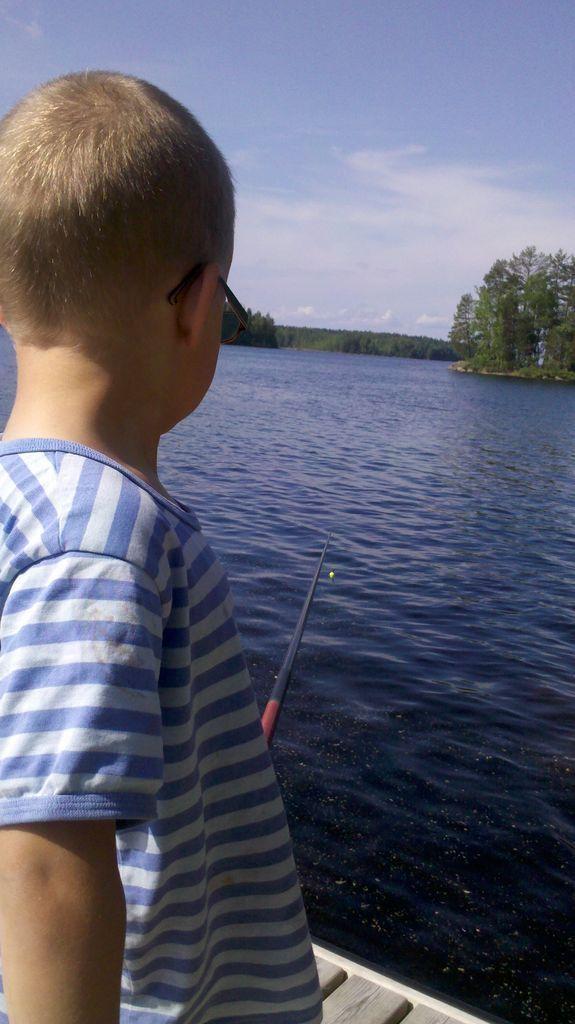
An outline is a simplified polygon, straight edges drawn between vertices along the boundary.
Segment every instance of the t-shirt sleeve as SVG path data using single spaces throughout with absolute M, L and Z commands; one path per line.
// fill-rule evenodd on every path
M 0 825 L 62 819 L 116 818 L 119 830 L 157 817 L 157 794 L 162 783 L 164 769 L 161 709 L 158 686 L 161 663 L 163 622 L 160 596 L 152 578 L 142 569 L 128 561 L 97 553 L 68 552 L 37 561 L 20 573 L 12 583 L 0 617 Z

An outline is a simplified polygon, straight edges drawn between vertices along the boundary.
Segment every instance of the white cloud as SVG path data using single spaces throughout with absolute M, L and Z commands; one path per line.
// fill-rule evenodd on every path
M 528 184 L 535 168 L 516 165 L 475 164 L 437 159 L 425 146 L 413 145 L 387 150 L 331 151 L 331 159 L 321 179 L 301 188 L 298 194 L 239 189 L 237 234 L 233 276 L 251 308 L 267 308 L 281 323 L 280 315 L 303 308 L 302 297 L 311 298 L 317 320 L 334 327 L 349 326 L 420 333 L 417 325 L 425 325 L 433 336 L 444 337 L 461 295 L 479 285 L 493 261 L 532 244 L 544 251 L 571 250 L 570 241 L 575 235 L 575 215 L 570 194 L 552 194 Z M 424 309 L 444 309 L 444 314 L 420 313 Z
M 25 32 L 33 38 L 40 38 L 43 34 L 43 29 L 36 20 L 30 21 L 32 22 L 22 24 L 22 27 Z
M 334 148 L 333 152 L 341 159 L 358 169 L 372 173 L 381 174 L 386 167 L 390 168 L 405 157 L 423 154 L 427 152 L 427 147 L 415 144 L 387 150 L 362 150 L 347 154 L 339 148 Z
M 43 36 L 43 30 L 37 19 L 34 17 L 29 18 L 15 15 L 14 10 L 23 15 L 25 5 L 19 0 L 1 0 L 0 5 L 0 17 L 4 23 L 17 28 L 22 32 L 32 38 L 39 38 Z
M 416 324 L 423 324 L 427 325 L 438 324 L 446 324 L 450 323 L 450 318 L 446 316 L 422 314 L 415 321 Z
M 312 306 L 299 306 L 294 309 L 284 306 L 280 306 L 275 309 L 273 314 L 278 323 L 287 323 L 297 326 L 306 325 L 310 326 L 337 327 L 348 329 L 383 331 L 398 330 L 399 320 L 390 308 L 382 313 L 372 308 L 359 306 L 338 308 L 330 307 L 319 310 Z

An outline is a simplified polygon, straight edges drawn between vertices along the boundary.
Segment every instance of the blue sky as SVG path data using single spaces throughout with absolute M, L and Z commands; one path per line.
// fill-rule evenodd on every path
M 94 68 L 119 70 L 148 79 L 171 93 L 194 112 L 230 161 L 236 182 L 238 210 L 235 255 L 229 281 L 244 304 L 271 313 L 277 322 L 392 331 L 446 337 L 460 294 L 477 286 L 493 261 L 533 244 L 544 251 L 575 250 L 574 182 L 575 150 L 573 128 L 575 4 L 567 0 L 233 0 L 0 0 L 0 114 L 38 83 L 70 71 Z

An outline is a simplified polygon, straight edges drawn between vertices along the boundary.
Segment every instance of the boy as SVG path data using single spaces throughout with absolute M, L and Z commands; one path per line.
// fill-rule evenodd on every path
M 322 996 L 284 808 L 237 630 L 227 577 L 191 509 L 170 496 L 157 477 L 158 439 L 197 407 L 211 384 L 218 356 L 226 279 L 232 259 L 235 206 L 231 173 L 218 149 L 190 112 L 152 84 L 118 73 L 91 71 L 56 78 L 28 94 L 0 122 L 0 316 L 14 343 L 18 366 L 18 392 L 0 444 L 0 1024 L 318 1024 L 322 1019 Z

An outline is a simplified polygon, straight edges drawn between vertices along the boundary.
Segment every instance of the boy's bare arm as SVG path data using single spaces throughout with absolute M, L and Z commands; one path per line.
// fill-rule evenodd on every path
M 126 925 L 126 903 L 117 863 L 114 820 L 76 820 L 35 823 L 0 827 L 0 943 L 4 989 L 10 1024 L 118 1024 L 120 1012 L 120 989 Z

